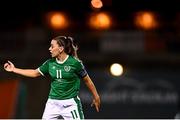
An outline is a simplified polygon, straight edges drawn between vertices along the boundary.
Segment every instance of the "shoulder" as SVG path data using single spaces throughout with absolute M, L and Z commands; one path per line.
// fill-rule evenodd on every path
M 82 63 L 82 60 L 78 59 L 77 57 L 71 56 L 70 55 L 70 60 L 74 62 L 75 64 Z
M 55 58 L 50 58 L 46 60 L 43 64 L 45 64 L 55 62 Z

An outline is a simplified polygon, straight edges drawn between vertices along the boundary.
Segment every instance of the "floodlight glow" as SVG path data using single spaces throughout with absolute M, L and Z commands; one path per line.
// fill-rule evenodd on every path
M 119 63 L 115 63 L 111 65 L 110 70 L 111 74 L 114 76 L 118 76 L 122 75 L 123 71 L 123 69 L 122 65 L 118 64 Z

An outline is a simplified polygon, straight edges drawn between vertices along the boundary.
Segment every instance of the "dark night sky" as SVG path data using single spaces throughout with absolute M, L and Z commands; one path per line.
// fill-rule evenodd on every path
M 72 16 L 72 18 L 76 19 L 80 21 L 85 17 L 86 13 L 89 13 L 93 11 L 91 8 L 90 4 L 90 0 L 28 0 L 30 1 L 24 0 L 25 1 L 18 0 L 14 1 L 10 0 L 6 0 L 6 1 L 0 4 L 0 12 L 1 16 L 0 27 L 2 29 L 8 29 L 20 27 L 26 25 L 29 21 L 33 24 L 41 24 L 42 20 L 42 15 L 49 11 L 56 10 L 64 11 L 70 13 L 68 14 Z M 103 0 L 107 2 L 101 10 L 103 11 L 107 11 L 113 14 L 117 19 L 128 20 L 132 14 L 133 12 L 141 10 L 151 10 L 157 12 L 161 15 L 164 20 L 169 20 L 174 19 L 175 15 L 179 12 L 179 6 L 180 1 L 176 0 L 163 1 L 161 0 Z

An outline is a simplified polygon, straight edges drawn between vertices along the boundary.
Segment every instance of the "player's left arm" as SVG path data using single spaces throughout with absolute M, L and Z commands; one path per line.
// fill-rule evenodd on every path
M 86 76 L 82 78 L 84 81 L 86 85 L 93 95 L 94 99 L 93 97 L 93 101 L 91 105 L 92 107 L 94 104 L 98 113 L 100 108 L 100 104 L 101 100 L 100 102 L 100 97 L 98 93 L 94 84 L 88 74 Z

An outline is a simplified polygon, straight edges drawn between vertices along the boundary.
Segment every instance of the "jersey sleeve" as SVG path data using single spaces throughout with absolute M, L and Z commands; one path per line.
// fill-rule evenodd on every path
M 88 73 L 87 72 L 85 68 L 85 67 L 81 61 L 78 61 L 76 64 L 77 69 L 76 70 L 77 75 L 81 78 L 85 77 Z
M 42 76 L 43 74 L 43 76 L 47 74 L 49 69 L 49 60 L 45 61 L 38 69 L 38 71 L 39 71 Z

